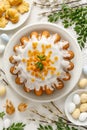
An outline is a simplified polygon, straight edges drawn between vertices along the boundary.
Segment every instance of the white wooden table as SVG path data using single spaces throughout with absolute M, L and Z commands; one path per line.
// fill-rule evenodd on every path
M 5 104 L 6 100 L 7 99 L 11 100 L 15 106 L 17 108 L 18 104 L 21 102 L 26 102 L 30 104 L 35 104 L 37 103 L 32 103 L 32 102 L 25 99 L 18 95 L 10 86 L 6 86 L 7 92 L 6 91 L 6 96 L 1 98 L 0 96 L 0 111 L 4 110 L 5 108 L 2 106 Z M 0 31 L 0 34 L 4 33 L 9 34 L 7 35 L 11 38 L 14 34 L 15 33 L 23 27 L 32 23 L 41 22 L 47 22 L 47 18 L 43 17 L 41 20 L 39 16 L 38 18 L 38 12 L 39 14 L 41 10 L 37 7 L 32 7 L 31 13 L 27 21 L 20 27 L 14 30 L 10 31 Z M 16 108 L 16 111 L 14 115 L 13 116 L 9 116 L 9 118 L 13 121 L 22 121 L 26 122 L 27 116 L 28 116 L 27 114 L 29 113 L 25 112 L 27 113 L 22 113 L 18 112 L 18 111 Z M 55 102 L 62 111 L 64 108 L 64 102 L 66 98 L 64 96 L 64 98 Z M 82 53 L 84 58 L 83 59 L 83 65 L 87 63 L 87 54 L 86 52 L 87 50 L 83 50 L 83 52 Z M 27 125 L 25 129 L 27 130 L 31 129 L 36 130 L 36 128 L 35 124 L 31 123 L 30 125 Z M 3 55 L 0 55 L 0 68 L 4 69 L 3 68 Z M 67 30 L 73 35 L 71 36 L 76 37 L 76 35 L 74 31 L 70 28 L 68 29 Z M 1 126 L 2 128 L 2 123 L 0 123 L 0 128 Z M 58 24 L 63 27 L 61 23 Z M 74 90 L 78 88 L 76 87 L 75 87 Z M 30 2 L 32 1 L 30 0 L 29 0 Z M 4 44 L 2 43 L 0 43 L 0 44 Z M 0 129 L 1 130 L 1 128 Z

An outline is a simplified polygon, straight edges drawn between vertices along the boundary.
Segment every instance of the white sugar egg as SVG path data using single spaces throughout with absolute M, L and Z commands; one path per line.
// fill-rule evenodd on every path
M 4 51 L 5 47 L 5 45 L 0 45 L 0 53 L 1 55 Z
M 3 33 L 4 34 L 1 34 L 0 38 L 7 43 L 9 40 L 9 38 L 7 34 Z
M 6 93 L 6 87 L 4 86 L 0 86 L 0 96 L 4 96 Z
M 85 78 L 84 78 L 80 80 L 78 84 L 80 88 L 85 88 L 87 85 L 87 79 Z
M 11 123 L 11 120 L 7 118 L 5 120 L 4 118 L 3 126 L 4 124 L 4 128 L 6 128 L 10 127 Z
M 87 112 L 82 112 L 81 114 L 80 112 L 79 121 L 81 121 L 82 122 L 86 120 L 87 116 Z
M 87 101 L 87 94 L 86 93 L 82 93 L 80 97 L 81 101 L 81 103 L 86 103 Z
M 74 103 L 72 102 L 71 101 L 68 107 L 70 107 L 68 109 L 69 113 L 72 113 L 74 111 L 76 107 Z
M 73 111 L 72 116 L 74 119 L 78 119 L 80 115 L 80 110 L 81 109 L 77 108 Z
M 79 94 L 74 94 L 73 98 L 72 99 L 73 103 L 77 105 L 80 103 L 80 98 Z
M 86 64 L 83 68 L 83 73 L 86 77 L 87 75 L 87 66 Z

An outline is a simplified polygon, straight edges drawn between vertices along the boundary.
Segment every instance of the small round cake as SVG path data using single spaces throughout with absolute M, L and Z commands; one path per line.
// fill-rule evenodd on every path
M 15 82 L 17 84 L 23 86 L 25 92 L 29 92 L 34 91 L 34 92 L 37 96 L 41 96 L 44 92 L 45 93 L 48 95 L 52 94 L 55 90 L 59 90 L 63 88 L 64 87 L 64 83 L 70 80 L 71 76 L 70 71 L 73 70 L 74 66 L 72 60 L 74 57 L 74 52 L 70 49 L 69 45 L 70 46 L 69 42 L 62 39 L 60 35 L 56 33 L 52 34 L 48 31 L 42 31 L 41 33 L 32 31 L 29 35 L 25 36 L 23 36 L 20 38 L 20 42 L 19 44 L 15 44 L 13 48 L 14 54 L 8 58 L 12 65 L 13 64 L 10 69 L 11 74 L 16 75 Z

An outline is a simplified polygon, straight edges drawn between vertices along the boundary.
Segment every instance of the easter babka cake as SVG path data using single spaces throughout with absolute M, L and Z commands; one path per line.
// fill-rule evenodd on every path
M 13 55 L 9 57 L 9 60 L 12 65 L 10 69 L 11 74 L 15 75 L 15 83 L 19 85 L 23 86 L 25 92 L 29 92 L 33 91 L 37 96 L 41 96 L 44 93 L 48 94 L 46 95 L 52 94 L 55 90 L 59 90 L 63 88 L 66 85 L 64 85 L 71 77 L 70 71 L 73 70 L 74 66 L 72 60 L 74 57 L 74 53 L 71 49 L 70 51 L 70 44 L 69 42 L 62 39 L 59 34 L 55 33 L 52 33 L 52 35 L 49 31 L 35 32 L 34 31 L 29 34 L 30 35 L 22 36 L 20 39 L 20 40 L 19 44 L 15 44 L 13 48 L 14 53 Z

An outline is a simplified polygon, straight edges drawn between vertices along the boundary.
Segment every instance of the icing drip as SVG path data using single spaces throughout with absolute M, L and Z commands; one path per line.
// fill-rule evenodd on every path
M 19 55 L 17 56 L 13 56 L 15 62 L 16 60 L 17 62 L 21 60 L 21 56 Z
M 62 47 L 68 44 L 68 41 L 60 40 L 62 41 L 58 41 L 59 47 L 60 49 L 64 48 Z
M 61 63 L 64 68 L 68 68 L 69 66 L 69 61 L 65 60 L 61 60 L 63 61 Z

